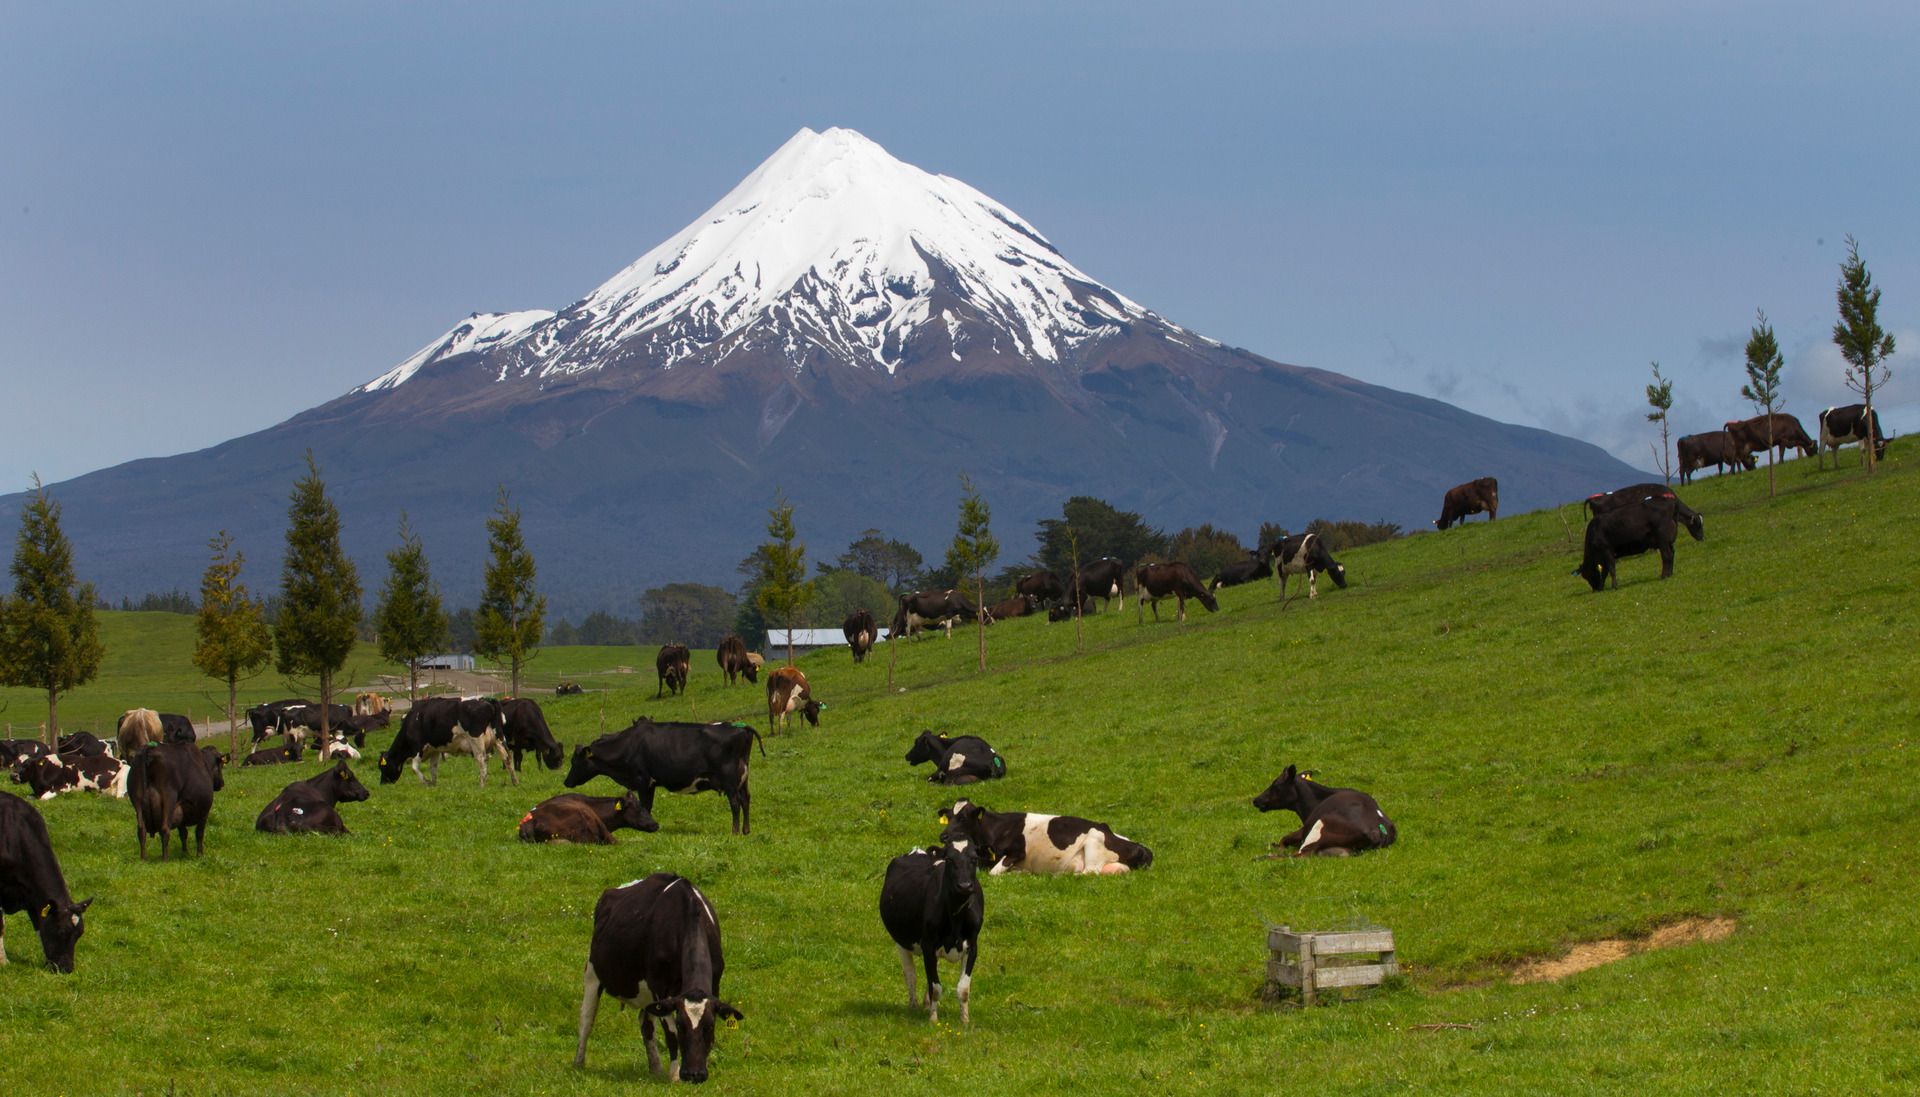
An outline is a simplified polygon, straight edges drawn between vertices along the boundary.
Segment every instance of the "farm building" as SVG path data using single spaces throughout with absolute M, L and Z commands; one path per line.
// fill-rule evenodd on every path
M 475 668 L 474 657 L 470 654 L 447 653 L 427 657 L 420 664 L 422 670 L 443 670 L 472 672 Z
M 838 628 L 793 629 L 793 650 L 796 655 L 826 648 L 848 646 L 844 633 Z M 784 659 L 787 649 L 787 629 L 769 629 L 763 653 L 769 657 L 778 656 Z M 884 641 L 888 638 L 889 630 L 883 626 L 879 630 L 879 640 Z

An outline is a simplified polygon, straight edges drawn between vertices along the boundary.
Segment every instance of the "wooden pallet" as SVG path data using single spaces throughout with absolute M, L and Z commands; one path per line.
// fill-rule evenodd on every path
M 1399 973 L 1392 931 L 1385 929 L 1318 933 L 1296 933 L 1284 926 L 1269 929 L 1268 993 L 1271 998 L 1280 986 L 1298 989 L 1304 1005 L 1314 1005 L 1321 990 L 1378 986 L 1388 977 Z

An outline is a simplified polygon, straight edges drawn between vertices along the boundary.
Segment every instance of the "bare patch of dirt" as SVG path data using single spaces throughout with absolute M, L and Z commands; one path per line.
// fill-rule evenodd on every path
M 1509 981 L 1515 984 L 1555 981 L 1648 950 L 1674 947 L 1691 943 L 1720 941 L 1731 935 L 1737 927 L 1736 921 L 1728 917 L 1691 918 L 1661 926 L 1646 938 L 1630 939 L 1619 938 L 1579 943 L 1561 957 L 1528 962 L 1515 970 Z

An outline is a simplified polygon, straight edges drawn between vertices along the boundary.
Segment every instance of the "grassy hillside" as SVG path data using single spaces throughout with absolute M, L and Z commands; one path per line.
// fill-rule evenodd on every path
M 569 1068 L 591 910 L 600 890 L 663 868 L 689 875 L 714 899 L 727 943 L 725 992 L 749 1017 L 716 1048 L 712 1085 L 737 1093 L 1261 1093 L 1295 1087 L 1496 1092 L 1913 1089 L 1920 973 L 1906 930 L 1920 875 L 1914 866 L 1916 607 L 1908 529 L 1920 505 L 1920 452 L 1900 442 L 1876 479 L 1788 464 L 1775 501 L 1758 474 L 1698 483 L 1682 495 L 1707 516 L 1707 542 L 1682 541 L 1673 580 L 1649 557 L 1622 562 L 1622 589 L 1594 595 L 1574 576 L 1578 519 L 1544 511 L 1347 553 L 1351 587 L 1277 606 L 1272 584 L 1223 591 L 1221 613 L 1139 626 L 1132 611 L 1089 618 L 1078 654 L 1072 627 L 1021 619 L 991 629 L 990 671 L 976 673 L 971 635 L 900 643 L 889 690 L 886 647 L 858 668 L 840 651 L 801 660 L 828 710 L 822 727 L 771 738 L 753 771 L 754 835 L 731 838 L 722 799 L 661 796 L 661 830 L 606 849 L 523 847 L 512 834 L 526 807 L 560 789 L 557 773 L 476 789 L 471 764 L 448 763 L 437 789 L 406 779 L 343 811 L 355 834 L 343 840 L 266 838 L 250 819 L 283 783 L 313 770 L 239 772 L 217 804 L 205 859 L 140 864 L 125 803 L 70 797 L 42 805 L 76 896 L 97 895 L 74 977 L 45 974 L 25 918 L 8 918 L 14 965 L 0 971 L 0 1078 L 40 1090 L 617 1092 L 642 1079 L 646 1062 L 631 1015 L 603 1008 L 584 1072 Z M 887 859 L 936 837 L 942 793 L 901 760 L 921 727 L 983 735 L 1009 758 L 1008 778 L 971 790 L 988 807 L 1076 813 L 1103 820 L 1155 850 L 1152 869 L 1120 878 L 991 878 L 970 1028 L 907 1010 L 893 949 L 876 914 Z M 1393 928 L 1408 978 L 1372 998 L 1308 1010 L 1261 1005 L 1265 923 L 1333 929 L 1361 921 Z M 1356 859 L 1263 860 L 1294 817 L 1260 816 L 1248 802 L 1288 762 L 1374 793 L 1399 825 L 1400 844 Z M 758 689 L 723 687 L 709 657 L 695 659 L 692 697 L 654 701 L 650 667 L 620 687 L 548 704 L 555 731 L 572 745 L 641 713 L 766 721 Z M 1730 939 L 1639 954 L 1553 984 L 1510 985 L 1515 964 L 1600 937 L 1636 937 L 1688 915 L 1736 918 Z

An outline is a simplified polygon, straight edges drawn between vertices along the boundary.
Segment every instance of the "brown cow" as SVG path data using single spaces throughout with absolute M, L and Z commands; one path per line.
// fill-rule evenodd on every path
M 1466 517 L 1472 514 L 1486 512 L 1491 522 L 1497 518 L 1498 502 L 1498 483 L 1495 477 L 1483 477 L 1449 488 L 1444 495 L 1442 515 L 1434 523 L 1437 529 L 1445 530 L 1457 522 L 1463 524 Z
M 1136 570 L 1135 578 L 1139 599 L 1137 607 L 1137 621 L 1144 619 L 1144 606 L 1151 602 L 1156 622 L 1158 618 L 1157 602 L 1170 594 L 1177 598 L 1178 620 L 1185 621 L 1184 603 L 1189 598 L 1197 599 L 1210 613 L 1218 610 L 1218 602 L 1201 584 L 1189 565 L 1180 561 L 1142 565 Z
M 644 832 L 658 831 L 659 825 L 640 806 L 634 794 L 627 793 L 617 797 L 602 797 L 567 792 L 550 798 L 537 805 L 522 818 L 518 831 L 520 840 L 530 842 L 552 842 L 561 841 L 585 844 L 614 844 L 613 830 L 626 828 Z
M 819 714 L 824 705 L 811 697 L 809 684 L 804 674 L 796 667 L 782 666 L 771 672 L 767 688 L 769 719 L 769 734 L 774 734 L 778 728 L 789 726 L 791 713 L 798 712 L 812 725 L 817 727 Z
M 375 692 L 364 692 L 356 696 L 352 714 L 359 716 L 377 716 L 391 711 L 391 701 L 385 696 Z
M 1728 421 L 1723 427 L 1741 453 L 1765 453 L 1770 446 L 1777 451 L 1777 460 L 1784 460 L 1785 450 L 1790 447 L 1800 450 L 1802 456 L 1814 456 L 1818 448 L 1793 415 L 1775 412 L 1770 416 L 1763 415 L 1740 421 Z
M 735 684 L 737 675 L 744 675 L 749 683 L 756 683 L 760 661 L 748 651 L 744 642 L 737 634 L 729 633 L 720 643 L 716 652 L 716 659 L 729 685 Z
M 991 606 L 988 610 L 988 624 L 1000 620 L 1038 614 L 1040 607 L 1038 599 L 1031 595 L 1022 594 Z
M 668 643 L 660 648 L 656 658 L 656 668 L 659 678 L 656 699 L 664 692 L 671 692 L 676 695 L 685 694 L 690 666 L 690 652 L 686 645 L 678 643 Z
M 1730 467 L 1751 471 L 1757 465 L 1751 454 L 1739 446 L 1728 431 L 1721 430 L 1680 437 L 1676 443 L 1681 483 L 1690 482 L 1692 472 L 1710 465 L 1715 466 L 1717 471 L 1724 473 Z
M 847 641 L 856 664 L 862 663 L 877 639 L 877 625 L 872 615 L 866 608 L 862 607 L 846 617 L 843 623 L 843 634 Z

